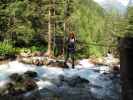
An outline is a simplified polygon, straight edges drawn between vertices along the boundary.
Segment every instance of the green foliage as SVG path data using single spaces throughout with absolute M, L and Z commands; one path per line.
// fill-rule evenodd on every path
M 48 19 L 49 21 L 48 14 L 49 4 L 49 0 L 10 0 L 10 2 L 7 0 L 4 2 L 3 0 L 0 6 L 0 34 L 1 32 L 0 37 L 4 39 L 12 40 L 12 36 L 11 35 L 12 33 L 16 33 L 15 39 L 13 39 L 15 44 L 19 47 L 33 45 L 32 41 L 38 34 L 38 36 L 40 35 L 41 36 L 41 40 L 46 41 L 48 41 L 47 37 L 48 27 Z M 57 34 L 60 33 L 62 34 L 64 31 L 63 23 L 64 19 L 64 12 L 65 0 L 56 0 L 55 4 L 53 1 L 53 7 L 55 8 L 51 8 L 52 16 L 51 15 L 52 25 L 51 31 L 54 33 L 56 32 Z M 38 42 L 34 44 L 40 43 L 39 45 L 44 42 Z M 54 26 L 53 24 L 56 24 L 56 27 L 52 27 Z M 38 41 L 40 39 L 39 37 Z
M 109 50 L 109 47 L 101 46 L 95 46 L 91 45 L 90 48 L 90 55 L 93 56 L 100 57 L 104 55 L 105 56 Z
M 16 54 L 15 53 L 15 49 L 13 47 L 8 41 L 3 41 L 5 42 L 0 42 L 0 56 L 8 56 Z
M 75 10 L 70 19 L 71 23 L 74 23 L 74 29 L 77 33 L 77 38 L 81 41 L 83 41 L 86 45 L 88 50 L 85 50 L 89 53 L 86 53 L 90 55 L 94 55 L 98 56 L 104 54 L 104 48 L 95 46 L 90 46 L 89 43 L 97 43 L 102 44 L 107 43 L 108 37 L 104 37 L 108 35 L 110 35 L 105 32 L 106 26 L 105 24 L 106 20 L 105 22 L 105 17 L 104 10 L 97 4 L 91 0 L 83 0 L 85 1 L 80 0 L 76 0 L 75 3 Z
M 120 16 L 113 13 L 110 13 L 106 15 L 106 29 L 105 30 L 106 32 L 112 34 L 110 35 L 111 37 L 109 38 L 112 38 L 112 35 L 120 37 L 123 37 L 125 33 L 125 29 L 127 25 L 127 18 L 124 16 Z
M 133 37 L 133 7 L 129 7 L 128 10 L 128 17 L 127 15 L 128 19 L 128 24 L 126 28 L 125 36 L 129 37 Z
M 34 46 L 30 47 L 30 49 L 32 52 L 37 51 L 39 51 L 46 52 L 47 48 L 48 47 L 42 46 Z
M 21 43 L 24 44 L 27 44 L 25 45 L 30 44 L 30 42 L 32 39 L 35 33 L 35 31 L 31 28 L 30 28 L 27 26 L 21 25 L 23 26 L 19 25 L 15 28 L 14 32 L 15 30 L 17 37 L 17 42 L 16 40 L 17 43 L 21 45 Z M 23 42 L 24 43 L 22 43 L 22 42 Z M 20 43 L 19 43 L 19 42 L 20 42 Z
M 92 0 L 67 0 L 70 1 L 64 0 L 53 0 L 56 2 L 50 2 L 52 3 L 51 12 L 51 33 L 56 33 L 57 36 L 58 35 L 64 35 L 64 22 L 65 20 L 66 27 L 65 31 L 67 32 L 71 31 L 75 31 L 77 40 L 81 41 L 84 43 L 82 45 L 78 45 L 80 49 L 83 45 L 85 49 L 78 51 L 76 55 L 82 57 L 80 56 L 87 57 L 93 55 L 97 56 L 101 56 L 105 54 L 110 48 L 109 47 L 105 47 L 93 45 L 90 44 L 94 44 L 115 45 L 116 43 L 116 37 L 114 36 L 124 36 L 125 30 L 126 25 L 127 27 L 127 20 L 123 17 L 120 16 L 113 12 L 113 11 L 109 13 L 105 13 L 104 9 Z M 48 23 L 49 19 L 48 15 L 49 7 L 49 0 L 3 0 L 1 1 L 0 2 L 0 41 L 7 40 L 12 40 L 12 42 L 16 47 L 29 48 L 33 51 L 46 51 L 47 47 L 48 37 L 47 39 L 48 27 Z M 133 25 L 133 11 L 130 7 L 129 10 L 128 17 L 129 21 L 128 22 L 129 24 L 126 30 L 126 34 L 132 34 Z M 2 52 L 6 49 L 2 48 L 1 51 L 4 55 L 8 53 L 8 52 Z M 51 34 L 53 36 L 56 34 Z M 9 43 L 7 47 L 8 50 Z
M 31 40 L 33 37 L 35 33 L 34 27 L 33 29 L 32 26 L 32 22 L 28 19 L 28 15 L 29 15 L 34 11 L 30 9 L 30 10 L 28 9 L 29 5 L 28 4 L 28 0 L 15 0 L 17 1 L 13 1 L 6 4 L 2 4 L 0 7 L 1 9 L 0 16 L 2 13 L 2 17 L 0 17 L 0 21 L 5 21 L 1 24 L 2 26 L 2 27 L 0 31 L 3 35 L 4 34 L 3 36 L 5 40 L 12 40 L 12 36 L 11 35 L 12 33 L 16 33 L 15 36 L 16 34 L 14 41 L 16 45 L 17 43 L 17 46 L 22 46 L 29 45 Z M 30 11 L 27 11 L 28 10 Z M 6 20 L 3 20 L 4 19 Z
M 48 47 L 42 46 L 33 46 L 29 47 L 25 48 L 27 47 L 20 47 L 22 48 L 18 47 L 17 47 L 15 51 L 18 55 L 19 54 L 23 52 L 29 52 L 30 53 L 38 51 L 46 52 L 47 48 Z

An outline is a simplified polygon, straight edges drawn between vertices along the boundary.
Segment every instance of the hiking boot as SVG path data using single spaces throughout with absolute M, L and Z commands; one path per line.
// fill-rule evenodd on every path
M 74 65 L 72 65 L 73 70 L 74 69 Z

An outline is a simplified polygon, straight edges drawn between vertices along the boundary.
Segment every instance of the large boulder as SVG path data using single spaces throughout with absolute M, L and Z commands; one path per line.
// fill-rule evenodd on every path
M 6 89 L 4 94 L 13 95 L 15 95 L 15 87 L 13 83 L 10 82 L 6 84 Z
M 24 82 L 24 86 L 26 91 L 31 91 L 37 89 L 38 87 L 35 81 L 31 79 L 26 80 Z
M 65 82 L 70 86 L 74 87 L 79 85 L 80 83 L 80 85 L 84 84 L 88 84 L 90 82 L 88 80 L 84 79 L 79 76 L 74 76 L 70 77 L 60 76 L 60 80 Z
M 32 71 L 28 71 L 24 73 L 24 78 L 26 79 L 27 78 L 31 78 L 32 79 L 37 77 L 38 76 L 37 72 Z
M 32 60 L 32 64 L 37 65 L 35 66 L 40 66 L 44 65 L 44 61 L 39 59 L 34 59 L 36 60 Z
M 23 79 L 22 75 L 19 75 L 18 73 L 14 73 L 9 76 L 9 77 L 12 81 L 17 82 L 22 82 L 23 80 Z

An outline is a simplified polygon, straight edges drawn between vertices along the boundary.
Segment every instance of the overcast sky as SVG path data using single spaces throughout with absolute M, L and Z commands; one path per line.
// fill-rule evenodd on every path
M 120 2 L 125 6 L 127 6 L 127 5 L 129 1 L 130 0 L 116 0 Z M 95 0 L 93 1 L 99 2 L 106 1 L 104 0 Z

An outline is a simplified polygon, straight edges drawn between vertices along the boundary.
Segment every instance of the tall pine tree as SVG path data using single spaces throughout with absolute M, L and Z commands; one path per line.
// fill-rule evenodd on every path
M 128 37 L 133 37 L 133 7 L 129 7 L 128 10 L 128 17 L 127 15 L 128 19 L 128 24 L 126 30 L 126 31 L 125 34 L 126 32 L 125 36 Z

